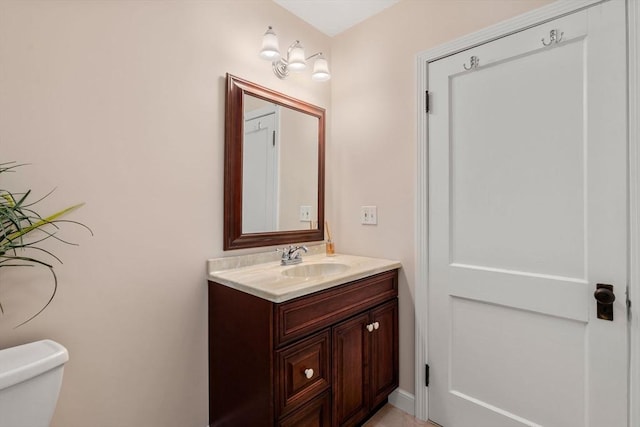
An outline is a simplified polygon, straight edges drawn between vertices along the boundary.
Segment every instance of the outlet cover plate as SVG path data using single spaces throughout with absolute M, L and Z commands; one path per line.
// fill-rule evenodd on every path
M 302 222 L 310 222 L 311 220 L 311 206 L 306 206 L 302 205 L 304 206 L 300 206 L 299 216 L 299 220 Z
M 377 206 L 361 206 L 361 213 L 360 215 L 361 219 L 361 223 L 365 225 L 377 225 Z

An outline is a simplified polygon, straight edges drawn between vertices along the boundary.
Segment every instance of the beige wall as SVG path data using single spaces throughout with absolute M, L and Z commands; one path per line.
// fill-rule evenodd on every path
M 296 230 L 313 228 L 317 230 L 318 190 L 318 132 L 319 122 L 318 118 L 284 107 L 281 111 L 280 144 L 280 177 L 279 208 L 280 230 Z M 302 205 L 311 206 L 311 222 L 303 222 L 299 220 L 299 212 Z
M 409 392 L 414 392 L 414 232 L 416 144 L 416 89 L 415 58 L 418 53 L 548 3 L 547 0 L 404 0 L 332 40 L 332 135 L 328 161 L 329 166 L 327 211 L 336 226 L 333 232 L 337 251 L 397 259 L 403 264 L 400 282 L 400 387 Z M 377 205 L 378 226 L 365 226 L 359 223 L 359 212 L 362 205 Z
M 331 40 L 267 0 L 241 1 L 0 1 L 0 161 L 15 160 L 33 164 L 0 182 L 0 186 L 32 188 L 40 195 L 57 186 L 56 194 L 41 205 L 50 211 L 82 200 L 88 204 L 73 216 L 93 227 L 95 237 L 73 228 L 63 234 L 82 246 L 56 249 L 66 264 L 57 267 L 61 290 L 51 307 L 40 317 L 19 329 L 11 329 L 37 307 L 29 294 L 46 300 L 47 282 L 34 287 L 26 274 L 0 273 L 0 296 L 6 312 L 0 319 L 0 348 L 42 338 L 56 339 L 71 350 L 54 427 L 205 426 L 207 419 L 206 258 L 222 256 L 224 91 L 224 74 L 228 72 L 328 109 L 327 210 L 338 251 L 399 259 L 405 267 L 401 277 L 401 388 L 413 392 L 413 317 L 415 126 L 415 53 L 543 4 L 546 0 L 406 0 Z M 329 51 L 333 77 L 329 84 L 312 83 L 308 73 L 280 82 L 257 55 L 261 35 L 270 23 L 278 33 L 283 47 L 300 37 L 309 51 Z M 359 225 L 359 207 L 372 204 L 378 206 L 379 226 Z
M 63 235 L 81 246 L 57 249 L 65 264 L 55 268 L 61 281 L 58 296 L 44 314 L 22 328 L 11 329 L 38 306 L 25 300 L 36 291 L 45 299 L 51 283 L 44 280 L 39 288 L 27 286 L 26 272 L 13 280 L 5 271 L 0 272 L 0 297 L 7 314 L 0 317 L 0 348 L 42 338 L 51 338 L 67 346 L 70 353 L 54 427 L 132 427 L 137 426 L 204 427 L 208 421 L 206 293 L 205 259 L 222 256 L 223 196 L 224 78 L 228 72 L 328 109 L 330 105 L 330 85 L 313 83 L 308 72 L 281 82 L 271 71 L 271 65 L 258 57 L 261 38 L 269 23 L 278 32 L 283 48 L 300 37 L 309 51 L 322 50 L 330 55 L 330 40 L 270 1 L 0 1 L 0 161 L 15 160 L 33 164 L 0 182 L 3 187 L 30 187 L 40 195 L 57 186 L 54 196 L 41 205 L 48 211 L 82 200 L 88 204 L 72 216 L 92 226 L 96 236 L 90 238 L 82 230 L 68 229 Z

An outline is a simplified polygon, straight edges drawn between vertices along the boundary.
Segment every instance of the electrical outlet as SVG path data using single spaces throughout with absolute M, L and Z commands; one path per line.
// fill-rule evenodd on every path
M 361 223 L 367 225 L 377 225 L 377 206 L 361 206 Z
M 300 206 L 299 216 L 299 220 L 302 222 L 310 222 L 311 220 L 311 206 Z

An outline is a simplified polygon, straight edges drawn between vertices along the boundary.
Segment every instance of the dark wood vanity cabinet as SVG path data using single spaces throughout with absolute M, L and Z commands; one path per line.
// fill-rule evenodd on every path
M 388 395 L 398 386 L 398 335 L 397 270 L 392 270 L 281 303 L 275 303 L 214 282 L 209 282 L 209 391 L 210 425 L 215 427 L 230 426 L 333 427 L 358 425 L 388 399 Z

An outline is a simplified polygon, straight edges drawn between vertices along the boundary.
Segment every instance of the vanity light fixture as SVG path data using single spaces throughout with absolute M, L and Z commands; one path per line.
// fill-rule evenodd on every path
M 304 46 L 297 40 L 288 47 L 286 57 L 282 57 L 279 50 L 278 38 L 270 25 L 263 36 L 262 45 L 260 52 L 260 57 L 264 59 L 272 62 L 272 67 L 275 74 L 279 79 L 284 79 L 289 75 L 289 71 L 301 71 L 306 69 L 306 62 L 315 58 L 312 74 L 312 79 L 318 81 L 326 81 L 330 79 L 330 74 L 327 61 L 322 52 L 317 53 L 305 58 Z

